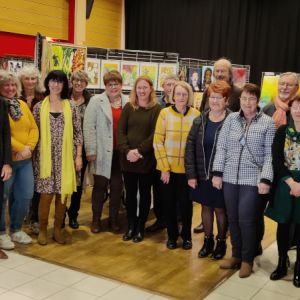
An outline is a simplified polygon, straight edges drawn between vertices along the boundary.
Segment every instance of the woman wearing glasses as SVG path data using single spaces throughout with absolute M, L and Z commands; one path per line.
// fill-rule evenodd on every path
M 122 89 L 122 75 L 117 71 L 110 71 L 103 76 L 103 80 L 105 85 L 105 91 L 101 94 L 92 97 L 89 104 L 86 109 L 83 129 L 84 133 L 85 148 L 88 162 L 90 162 L 91 170 L 94 180 L 94 184 L 92 194 L 92 211 L 93 215 L 91 229 L 91 233 L 99 233 L 101 229 L 101 219 L 103 206 L 108 185 L 110 186 L 109 219 L 109 224 L 112 230 L 116 232 L 119 230 L 118 217 L 123 188 L 123 184 L 116 141 L 116 132 L 122 110 L 128 99 L 121 93 Z
M 40 131 L 40 138 L 36 153 L 34 160 L 34 166 L 36 185 L 36 191 L 41 194 L 39 208 L 39 221 L 40 229 L 37 242 L 41 245 L 47 245 L 47 232 L 48 218 L 52 199 L 55 198 L 54 240 L 60 244 L 64 244 L 65 240 L 61 228 L 63 223 L 67 201 L 75 190 L 77 185 L 76 172 L 80 171 L 82 167 L 82 132 L 79 112 L 76 106 L 71 103 L 68 98 L 69 93 L 68 80 L 64 72 L 57 70 L 49 72 L 44 83 L 46 91 L 44 100 L 36 104 L 33 111 L 34 116 Z
M 202 219 L 204 227 L 205 236 L 203 246 L 198 254 L 199 258 L 206 257 L 211 254 L 213 259 L 222 259 L 226 252 L 226 245 L 227 219 L 223 194 L 223 190 L 216 189 L 212 186 L 211 177 L 212 179 L 211 170 L 215 153 L 217 140 L 224 121 L 231 111 L 225 108 L 228 101 L 228 96 L 230 92 L 230 85 L 224 81 L 215 81 L 208 86 L 208 97 L 209 110 L 198 117 L 194 121 L 187 140 L 185 155 L 185 170 L 189 185 L 193 190 L 194 198 L 198 202 L 202 204 Z M 218 233 L 216 238 L 217 244 L 214 251 L 214 241 L 213 228 L 214 214 L 216 214 Z
M 162 198 L 165 205 L 165 216 L 167 225 L 168 239 L 166 245 L 168 249 L 173 249 L 177 248 L 177 240 L 180 235 L 183 241 L 182 248 L 188 250 L 192 248 L 191 226 L 192 218 L 192 202 L 189 198 L 189 188 L 185 172 L 184 159 L 187 137 L 195 118 L 199 116 L 199 111 L 191 107 L 193 100 L 193 93 L 190 85 L 182 81 L 178 81 L 174 86 L 170 98 L 172 105 L 162 110 L 159 115 L 155 130 L 153 145 L 155 152 L 155 156 L 157 163 L 157 168 L 161 173 L 161 188 Z M 177 221 L 177 201 L 181 209 L 182 229 L 180 234 L 179 232 Z
M 300 143 L 300 96 L 298 95 L 289 102 L 291 117 L 287 125 L 283 125 L 277 129 L 272 148 L 274 173 L 273 198 L 266 211 L 266 215 L 278 223 L 277 232 L 277 241 L 279 258 L 277 268 L 271 273 L 270 280 L 278 280 L 287 275 L 287 271 L 290 264 L 288 254 L 291 229 L 292 224 L 296 224 L 295 237 L 297 249 L 297 254 L 293 282 L 295 287 L 300 287 L 300 182 L 300 163 L 299 159 Z
M 228 217 L 232 248 L 232 257 L 224 262 L 220 267 L 226 269 L 233 269 L 241 266 L 239 276 L 243 278 L 251 275 L 255 253 L 256 239 L 256 223 L 259 204 L 260 199 L 257 194 L 268 194 L 273 177 L 271 148 L 275 131 L 275 126 L 273 120 L 259 110 L 258 105 L 260 94 L 260 87 L 249 83 L 244 86 L 240 99 L 241 110 L 229 115 L 224 123 L 219 136 L 213 168 L 213 175 L 212 182 L 214 187 L 218 189 L 223 189 L 226 209 Z
M 70 96 L 69 96 L 71 103 L 77 107 L 79 111 L 81 119 L 81 124 L 82 128 L 84 119 L 85 111 L 91 97 L 91 96 L 87 89 L 88 81 L 88 76 L 86 72 L 80 70 L 72 73 L 70 81 L 71 81 L 72 88 L 70 90 Z M 88 164 L 83 145 L 82 152 L 82 163 L 83 163 L 81 171 L 81 176 L 79 184 L 77 187 L 77 191 L 72 194 L 71 201 L 69 208 L 67 208 L 67 211 L 69 219 L 69 226 L 74 229 L 78 229 L 79 225 L 77 220 L 80 207 L 80 203 L 82 194 L 82 189 L 84 176 L 87 165 Z

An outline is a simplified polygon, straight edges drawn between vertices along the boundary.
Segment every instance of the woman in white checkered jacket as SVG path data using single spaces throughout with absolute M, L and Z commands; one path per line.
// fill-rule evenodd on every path
M 232 257 L 219 266 L 225 269 L 232 269 L 240 267 L 239 277 L 243 278 L 251 275 L 256 245 L 256 227 L 257 213 L 260 199 L 258 194 L 267 194 L 270 190 L 270 185 L 273 179 L 272 160 L 271 148 L 275 132 L 275 126 L 272 118 L 266 115 L 258 109 L 258 105 L 260 94 L 260 89 L 257 85 L 251 84 L 246 84 L 242 90 L 240 101 L 241 108 L 240 112 L 230 114 L 225 121 L 219 136 L 213 168 L 214 177 L 212 178 L 213 186 L 219 189 L 223 188 L 225 201 L 228 217 L 232 248 Z

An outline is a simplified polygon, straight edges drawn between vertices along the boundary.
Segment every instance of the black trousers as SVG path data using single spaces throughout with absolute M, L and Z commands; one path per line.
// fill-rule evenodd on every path
M 162 195 L 161 192 L 161 182 L 160 178 L 161 176 L 161 172 L 155 169 L 153 179 L 153 184 L 152 188 L 153 192 L 153 210 L 158 223 L 164 224 L 165 222 L 164 212 Z
M 170 172 L 170 179 L 168 184 L 161 183 L 161 191 L 163 199 L 164 205 L 164 214 L 166 219 L 168 238 L 175 241 L 178 239 L 179 233 L 177 218 L 177 202 L 182 213 L 181 214 L 182 228 L 180 234 L 183 240 L 191 240 L 191 235 L 192 213 L 193 209 L 192 202 L 189 197 L 189 190 L 185 174 L 177 174 Z
M 151 189 L 153 174 L 153 172 L 144 174 L 139 173 L 127 172 L 123 172 L 123 175 L 126 193 L 126 204 L 128 223 L 133 222 L 137 217 L 137 208 L 139 208 L 139 212 L 138 214 L 140 222 L 144 225 L 147 220 L 151 203 Z M 137 194 L 139 191 L 139 207 L 138 205 Z
M 77 191 L 72 194 L 71 198 L 71 202 L 69 208 L 67 208 L 69 218 L 75 219 L 78 217 L 78 213 L 80 209 L 81 197 L 82 196 L 84 175 L 88 164 L 88 162 L 86 158 L 85 152 L 83 149 L 82 157 L 83 165 L 81 171 L 81 179 L 80 184 L 81 185 L 77 186 Z

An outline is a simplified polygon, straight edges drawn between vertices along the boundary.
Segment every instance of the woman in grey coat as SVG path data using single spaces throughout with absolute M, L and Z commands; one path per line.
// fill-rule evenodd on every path
M 121 74 L 117 71 L 110 71 L 104 75 L 103 79 L 106 88 L 103 93 L 92 97 L 86 109 L 83 128 L 84 134 L 84 141 L 87 159 L 90 163 L 91 171 L 94 178 L 94 185 L 92 195 L 92 208 L 93 216 L 91 230 L 94 234 L 100 232 L 101 228 L 101 219 L 102 211 L 108 184 L 110 188 L 109 219 L 109 224 L 112 230 L 116 232 L 119 230 L 118 221 L 118 216 L 123 188 L 122 176 L 119 163 L 119 158 L 116 143 L 116 131 L 118 123 L 123 107 L 127 101 L 127 98 L 121 94 L 122 86 L 122 79 Z

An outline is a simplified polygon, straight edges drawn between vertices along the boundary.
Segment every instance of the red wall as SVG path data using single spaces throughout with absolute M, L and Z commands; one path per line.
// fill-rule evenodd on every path
M 34 60 L 35 42 L 35 36 L 24 35 L 11 33 L 3 32 L 0 31 L 0 57 L 7 56 L 18 56 L 30 57 Z

